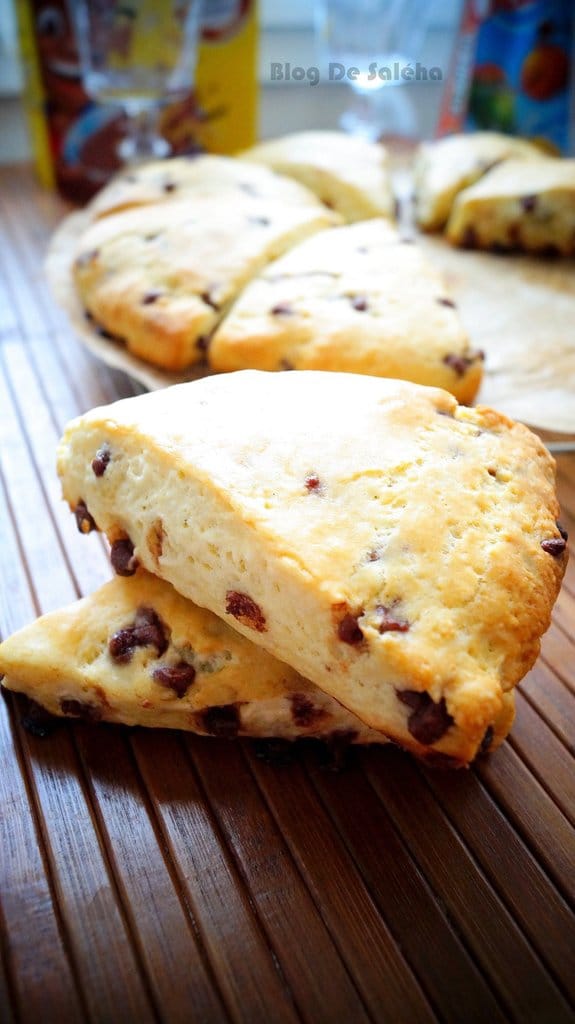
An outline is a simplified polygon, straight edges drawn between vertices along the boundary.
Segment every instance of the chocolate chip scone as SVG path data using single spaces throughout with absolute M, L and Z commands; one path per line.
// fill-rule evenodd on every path
M 96 526 L 112 541 L 112 562 L 120 573 L 132 573 L 138 563 L 171 583 L 181 594 L 209 609 L 340 702 L 365 723 L 420 756 L 464 765 L 511 724 L 513 687 L 534 662 L 567 564 L 565 534 L 558 525 L 553 460 L 539 439 L 527 429 L 486 408 L 465 409 L 445 391 L 354 374 L 244 371 L 209 378 L 126 400 L 90 412 L 69 424 L 59 448 L 58 464 L 64 494 L 84 531 Z
M 422 144 L 416 158 L 414 170 L 414 200 L 416 221 L 424 230 L 433 231 L 442 229 L 448 219 L 456 195 L 479 179 L 497 164 L 509 158 L 533 161 L 543 158 L 542 151 L 525 140 L 493 132 L 476 132 L 468 134 L 449 136 L 438 141 Z
M 74 281 L 88 317 L 103 334 L 124 343 L 129 351 L 156 366 L 176 372 L 202 360 L 206 339 L 247 281 L 270 261 L 307 235 L 339 222 L 337 217 L 310 195 L 306 203 L 288 204 L 277 199 L 262 200 L 246 195 L 241 199 L 236 196 L 206 197 L 146 205 L 107 216 L 90 224 L 80 239 L 73 268 Z
M 120 172 L 96 195 L 86 208 L 91 221 L 127 209 L 175 200 L 204 198 L 208 197 L 233 199 L 245 206 L 251 199 L 279 201 L 289 205 L 309 205 L 311 192 L 293 180 L 281 176 L 264 166 L 243 163 L 234 158 L 214 155 L 203 155 L 148 162 Z
M 288 135 L 259 144 L 240 154 L 243 160 L 261 163 L 285 176 L 294 178 L 315 193 L 322 201 L 336 210 L 349 222 L 375 217 L 394 218 L 394 204 L 387 153 L 382 145 L 357 136 L 335 131 L 306 131 Z
M 531 162 L 510 160 L 495 168 L 474 185 L 460 193 L 455 202 L 446 229 L 447 238 L 456 245 L 497 251 L 518 250 L 544 255 L 571 255 L 575 253 L 575 160 L 550 158 Z
M 208 350 L 208 362 L 215 370 L 226 371 L 248 368 L 267 370 L 294 369 L 324 369 L 398 378 L 449 389 L 461 402 L 472 402 L 482 378 L 482 353 L 472 351 L 453 301 L 441 277 L 418 247 L 402 237 L 389 222 L 376 219 L 321 232 L 301 243 L 272 263 L 248 285 L 212 338 Z
M 14 634 L 0 645 L 0 668 L 6 688 L 23 693 L 54 715 L 159 728 L 173 728 L 220 736 L 270 737 L 294 740 L 303 736 L 360 743 L 386 742 L 384 737 L 369 728 L 337 702 L 295 672 L 259 648 L 216 616 L 180 596 L 169 584 L 141 570 L 130 578 L 116 577 L 92 595 L 61 610 L 47 614 Z

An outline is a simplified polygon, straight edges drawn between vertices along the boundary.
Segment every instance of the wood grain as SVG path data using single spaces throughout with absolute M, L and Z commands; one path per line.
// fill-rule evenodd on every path
M 341 773 L 329 771 L 313 744 L 296 749 L 288 766 L 266 764 L 252 744 L 67 722 L 43 738 L 23 728 L 24 704 L 11 694 L 0 699 L 0 1021 L 7 1024 L 237 1022 L 243 1024 L 380 1024 L 480 1024 L 484 1021 L 547 1024 L 575 1021 L 575 771 L 575 565 L 572 560 L 539 661 L 519 687 L 517 721 L 508 743 L 467 773 L 427 771 L 393 748 L 356 753 Z M 45 286 L 41 262 L 51 232 L 67 209 L 57 197 L 40 191 L 27 168 L 0 171 L 0 630 L 4 636 L 35 617 L 91 591 L 111 574 L 105 545 L 98 536 L 81 537 L 60 495 L 53 462 L 56 443 L 66 421 L 88 408 L 140 390 L 128 377 L 97 362 L 76 340 Z M 557 461 L 563 523 L 575 532 L 575 457 L 563 454 Z

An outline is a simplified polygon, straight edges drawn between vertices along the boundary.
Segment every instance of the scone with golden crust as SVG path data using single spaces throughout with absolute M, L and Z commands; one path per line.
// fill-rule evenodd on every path
M 247 371 L 211 377 L 96 409 L 70 423 L 59 447 L 58 464 L 64 494 L 84 531 L 96 526 L 111 538 L 113 564 L 120 573 L 132 572 L 138 562 L 308 678 L 370 726 L 419 755 L 467 764 L 494 732 L 505 733 L 512 717 L 511 690 L 535 660 L 566 565 L 566 543 L 558 525 L 553 460 L 536 435 L 487 408 L 461 408 L 449 393 L 402 382 L 351 374 Z
M 279 201 L 289 205 L 310 205 L 310 192 L 295 181 L 277 174 L 267 167 L 244 163 L 234 158 L 215 155 L 202 155 L 149 162 L 120 172 L 96 195 L 86 208 L 91 221 L 133 207 L 184 199 L 217 198 L 235 199 L 243 205 L 251 199 Z
M 394 218 L 394 203 L 386 149 L 381 144 L 371 142 L 363 138 L 336 131 L 303 131 L 261 143 L 240 154 L 243 160 L 261 163 L 283 175 L 297 180 L 316 194 L 322 201 L 336 210 L 349 222 L 375 217 Z
M 116 577 L 89 597 L 44 616 L 14 634 L 0 645 L 0 666 L 5 688 L 24 693 L 54 715 L 151 727 L 172 728 L 222 736 L 274 737 L 293 740 L 304 736 L 360 743 L 385 742 L 385 737 L 366 727 L 358 718 L 289 667 L 263 651 L 217 617 L 180 596 L 169 584 L 141 570 L 129 578 Z
M 532 162 L 509 160 L 492 170 L 474 185 L 460 193 L 455 202 L 446 229 L 447 238 L 454 244 L 471 248 L 491 249 L 496 251 L 519 250 L 547 255 L 572 255 L 575 251 L 575 160 L 550 158 Z
M 197 363 L 203 356 L 203 343 L 247 281 L 270 261 L 307 235 L 339 222 L 337 217 L 310 195 L 307 203 L 289 205 L 278 200 L 257 200 L 252 197 L 205 197 L 145 205 L 106 216 L 89 225 L 79 240 L 73 271 L 75 284 L 87 314 L 101 331 L 125 344 L 129 351 L 156 366 L 176 372 Z
M 482 353 L 471 351 L 465 330 L 442 278 L 418 247 L 403 239 L 389 222 L 376 219 L 321 232 L 301 243 L 269 265 L 248 285 L 210 341 L 207 358 L 213 369 L 227 371 L 248 368 L 267 370 L 290 369 L 334 370 L 398 378 L 449 389 L 461 402 L 472 402 L 482 378 Z
M 525 160 L 539 160 L 544 155 L 537 147 L 525 140 L 493 132 L 474 132 L 476 133 L 452 135 L 437 141 L 422 144 L 416 158 L 414 170 L 414 189 L 415 217 L 419 226 L 428 231 L 440 230 L 446 223 L 456 196 L 462 190 L 473 184 L 498 163 L 509 158 Z

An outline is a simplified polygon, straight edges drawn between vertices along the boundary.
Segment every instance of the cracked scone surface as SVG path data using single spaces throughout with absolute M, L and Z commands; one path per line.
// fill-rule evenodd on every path
M 54 715 L 151 727 L 180 729 L 219 736 L 274 737 L 293 740 L 305 736 L 361 743 L 385 742 L 385 737 L 366 727 L 360 720 L 288 666 L 277 661 L 210 612 L 183 598 L 167 583 L 141 570 L 129 578 L 116 577 L 87 598 L 44 616 L 14 634 L 0 645 L 0 672 L 5 675 L 4 686 L 30 697 Z
M 261 143 L 239 154 L 244 161 L 261 163 L 285 176 L 294 178 L 315 193 L 322 201 L 331 206 L 349 222 L 376 217 L 394 218 L 394 206 L 387 152 L 382 145 L 347 133 L 334 131 L 306 131 L 292 134 Z
M 493 169 L 474 185 L 459 194 L 454 204 L 446 229 L 447 238 L 456 245 L 499 250 L 519 250 L 547 255 L 572 255 L 575 251 L 575 160 L 551 158 L 530 162 L 510 160 Z
M 241 201 L 234 197 L 203 197 L 145 205 L 111 214 L 90 224 L 79 240 L 73 270 L 75 284 L 88 316 L 108 335 L 125 343 L 129 351 L 154 365 L 176 372 L 203 359 L 203 340 L 213 330 L 245 283 L 271 260 L 308 235 L 339 221 L 310 194 L 306 203 L 289 204 L 278 200 L 262 200 L 246 195 Z
M 440 755 L 454 763 L 468 763 L 503 721 L 511 722 L 510 691 L 534 662 L 566 566 L 566 543 L 556 521 L 559 512 L 554 489 L 554 462 L 542 443 L 527 429 L 486 408 L 464 409 L 447 392 L 406 383 L 351 374 L 293 372 L 277 374 L 245 371 L 197 381 L 94 410 L 70 424 L 59 447 L 58 464 L 66 500 L 80 511 L 80 523 L 99 527 L 134 558 L 115 562 L 130 572 L 134 559 L 300 672 L 370 725 L 421 756 Z
M 298 369 L 331 370 L 392 377 L 445 388 L 463 402 L 472 402 L 482 379 L 482 353 L 473 351 L 445 282 L 417 246 L 402 238 L 394 226 L 381 218 L 320 232 L 301 243 L 272 263 L 248 285 L 210 341 L 207 361 L 215 370 L 228 371 L 249 368 L 265 370 Z
M 543 157 L 542 151 L 527 141 L 495 132 L 476 132 L 467 134 L 456 134 L 437 141 L 421 144 L 417 154 L 414 169 L 414 200 L 416 222 L 427 231 L 441 230 L 448 219 L 455 198 L 461 190 L 473 184 L 497 164 L 509 158 L 525 160 L 537 160 Z

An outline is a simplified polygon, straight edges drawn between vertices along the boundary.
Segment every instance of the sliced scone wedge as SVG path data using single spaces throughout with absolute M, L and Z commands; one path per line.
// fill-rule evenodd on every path
M 5 688 L 25 694 L 52 714 L 88 720 L 191 731 L 208 735 L 294 739 L 305 737 L 356 743 L 385 743 L 385 737 L 364 725 L 358 718 L 289 667 L 264 652 L 217 617 L 180 596 L 169 584 L 141 570 L 129 578 L 116 577 L 87 598 L 38 619 L 0 644 L 0 670 Z
M 399 234 L 395 227 L 383 219 L 375 219 L 317 233 L 271 263 L 248 285 L 209 342 L 208 361 L 215 370 L 228 371 L 249 368 L 266 370 L 303 369 L 342 371 L 397 378 L 448 389 L 462 402 L 472 402 L 481 382 L 483 353 L 472 350 L 454 303 L 443 280 L 420 249 Z
M 291 134 L 261 143 L 239 154 L 243 160 L 262 164 L 285 176 L 295 179 L 315 193 L 322 201 L 340 213 L 347 222 L 377 217 L 394 218 L 394 204 L 387 152 L 382 145 L 360 137 L 337 131 L 306 131 Z
M 566 566 L 566 542 L 557 521 L 553 460 L 536 435 L 487 408 L 462 408 L 446 391 L 356 374 L 244 371 L 207 378 L 95 409 L 69 424 L 59 448 L 58 463 L 64 494 L 84 532 L 96 526 L 110 537 L 115 571 L 131 574 L 138 563 L 171 583 L 182 595 L 209 609 L 341 703 L 365 723 L 421 756 L 442 754 L 458 764 L 468 763 L 509 714 L 509 692 L 535 661 Z
M 509 158 L 534 161 L 545 157 L 539 148 L 525 140 L 494 132 L 476 132 L 452 135 L 434 142 L 425 143 L 419 148 L 414 167 L 414 192 L 415 218 L 420 227 L 428 231 L 441 230 L 447 221 L 454 201 L 458 193 L 474 183 L 496 165 Z
M 517 250 L 544 255 L 558 255 L 569 256 L 575 254 L 575 159 L 548 158 L 532 162 L 509 160 L 492 170 L 474 185 L 460 193 L 455 202 L 445 232 L 452 243 L 469 248 L 491 249 L 496 251 Z
M 310 195 L 309 202 L 291 205 L 278 200 L 257 200 L 252 197 L 208 197 L 145 205 L 106 216 L 90 224 L 80 238 L 73 266 L 74 282 L 88 317 L 105 335 L 125 344 L 129 351 L 156 366 L 172 371 L 180 371 L 203 359 L 205 341 L 245 284 L 270 261 L 311 233 L 339 223 L 339 219 Z
M 244 206 L 250 199 L 279 201 L 287 205 L 309 205 L 311 196 L 308 190 L 293 180 L 276 174 L 269 168 L 218 155 L 200 155 L 149 162 L 122 170 L 93 198 L 86 208 L 90 221 L 131 208 L 186 199 L 207 198 L 233 198 Z

